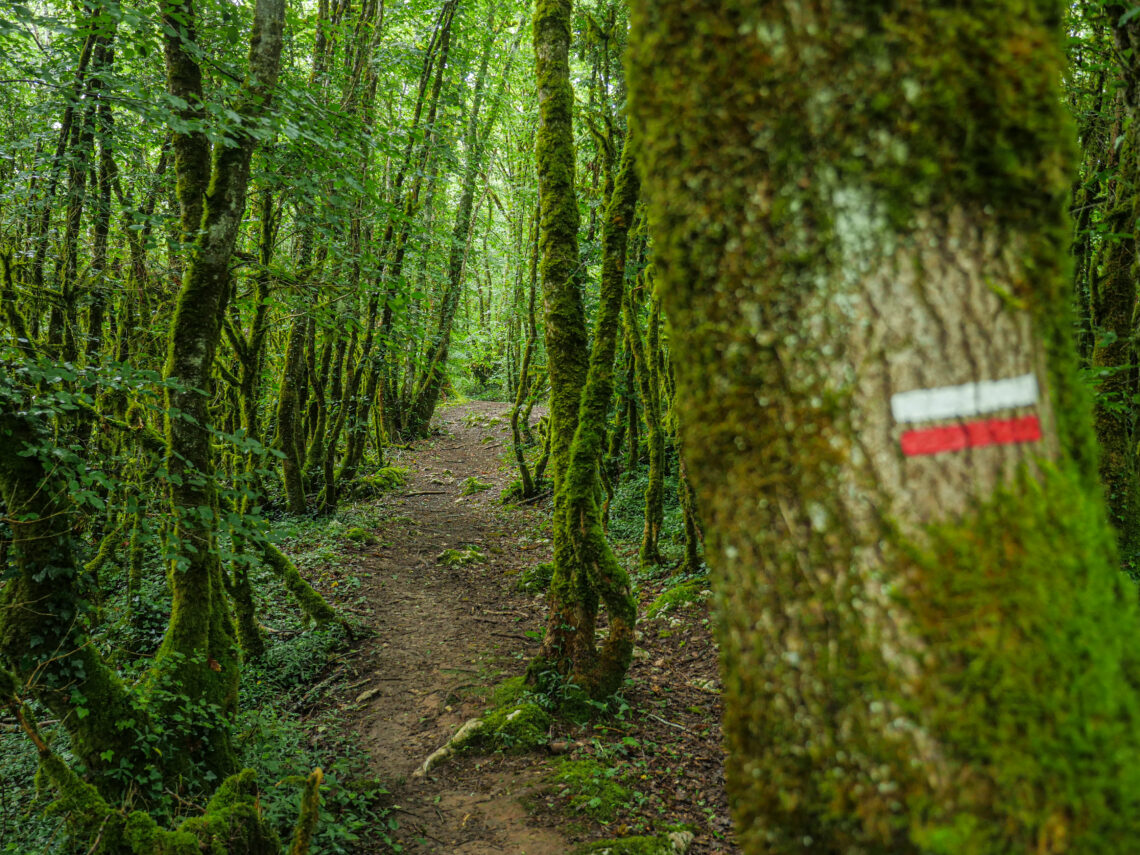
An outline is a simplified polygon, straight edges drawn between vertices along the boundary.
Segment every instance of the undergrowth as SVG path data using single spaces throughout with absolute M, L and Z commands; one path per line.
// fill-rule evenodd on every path
M 239 765 L 255 769 L 262 791 L 259 804 L 283 840 L 289 840 L 299 811 L 303 780 L 316 766 L 324 769 L 320 821 L 310 855 L 336 855 L 374 851 L 377 844 L 399 852 L 389 834 L 396 822 L 387 805 L 387 789 L 369 771 L 367 757 L 335 712 L 304 720 L 298 710 L 313 706 L 320 697 L 318 683 L 347 641 L 342 627 L 311 628 L 270 570 L 256 566 L 250 569 L 261 622 L 267 629 L 265 655 L 243 665 L 239 713 L 233 727 Z M 170 609 L 170 596 L 156 547 L 147 552 L 139 593 L 129 604 L 124 568 L 115 562 L 104 566 L 101 581 L 107 592 L 102 608 L 102 622 L 93 628 L 92 639 L 130 682 L 141 677 L 162 640 Z M 0 720 L 0 854 L 5 855 L 71 855 L 61 816 L 51 811 L 52 792 L 37 790 L 37 755 L 26 735 L 6 719 Z M 292 519 L 277 525 L 276 538 L 317 590 L 327 598 L 338 591 L 343 604 L 353 575 L 343 570 L 343 544 L 357 531 L 368 534 L 383 523 L 375 507 L 346 505 L 336 516 L 323 520 Z M 200 794 L 149 794 L 147 807 L 155 816 L 175 819 L 195 815 Z M 32 701 L 28 706 L 59 756 L 71 762 L 65 733 Z M 178 723 L 167 722 L 140 737 L 152 741 Z

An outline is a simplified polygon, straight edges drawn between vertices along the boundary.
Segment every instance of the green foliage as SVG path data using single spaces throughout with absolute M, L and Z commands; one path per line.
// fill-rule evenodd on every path
M 108 649 L 114 651 L 128 651 L 131 656 L 151 656 L 162 642 L 170 612 L 170 592 L 155 553 L 147 558 L 142 584 L 130 603 L 122 602 L 116 598 L 111 601 L 106 609 L 106 616 L 109 622 L 105 643 Z
M 245 664 L 242 675 L 241 696 L 246 707 L 255 708 L 275 701 L 286 707 L 296 707 L 299 701 L 298 692 L 304 687 L 314 682 L 327 667 L 330 657 L 345 646 L 345 633 L 341 626 L 334 624 L 328 626 L 299 632 L 269 645 L 264 655 L 259 659 Z
M 622 783 L 626 774 L 616 765 L 606 765 L 591 757 L 580 759 L 565 758 L 559 761 L 550 777 L 551 782 L 566 788 L 570 794 L 569 803 L 572 809 L 600 822 L 611 822 L 633 798 L 633 791 Z
M 321 767 L 325 774 L 321 790 L 322 802 L 313 853 L 357 853 L 366 841 L 392 845 L 390 833 L 397 825 L 386 806 L 388 789 L 371 774 L 367 756 L 338 720 L 328 717 L 319 718 L 315 727 L 269 704 L 243 714 L 237 727 L 242 736 L 242 763 L 257 770 L 262 780 L 283 782 L 263 794 L 262 806 L 267 819 L 283 839 L 288 839 L 298 814 L 301 783 L 313 768 Z
M 47 812 L 53 796 L 49 790 L 31 785 L 37 776 L 38 761 L 34 750 L 24 733 L 20 730 L 0 728 L 0 853 L 7 855 L 29 855 L 33 853 L 48 853 L 59 848 L 63 835 L 61 817 Z M 33 704 L 29 712 L 38 719 L 43 719 L 43 709 Z
M 480 492 L 486 491 L 492 487 L 491 483 L 484 482 L 473 476 L 469 476 L 461 485 L 460 495 L 465 496 L 470 496 Z
M 614 498 L 609 509 L 608 531 L 615 540 L 629 542 L 638 542 L 642 536 L 645 516 L 645 494 L 649 481 L 647 470 L 640 468 L 631 473 L 627 473 L 621 482 L 615 485 Z M 660 547 L 670 556 L 675 555 L 683 540 L 683 514 L 678 497 L 676 467 L 672 464 L 663 482 L 664 521 L 662 530 L 664 534 Z
M 522 571 L 516 584 L 519 591 L 530 593 L 542 592 L 548 589 L 553 576 L 554 568 L 553 562 L 540 562 L 533 565 L 528 566 Z
M 359 527 L 351 527 L 345 533 L 345 538 L 355 544 L 360 545 L 373 545 L 379 542 L 377 537 L 371 532 Z

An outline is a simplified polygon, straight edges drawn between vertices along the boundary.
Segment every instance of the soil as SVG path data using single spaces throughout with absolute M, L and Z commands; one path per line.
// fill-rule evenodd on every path
M 324 702 L 347 708 L 378 775 L 393 793 L 399 827 L 394 834 L 406 853 L 565 855 L 583 840 L 659 831 L 669 825 L 688 824 L 696 834 L 692 853 L 735 853 L 724 791 L 717 667 L 704 606 L 693 606 L 677 616 L 646 624 L 622 705 L 589 725 L 557 723 L 551 731 L 551 749 L 523 755 L 458 755 L 419 778 L 411 774 L 467 720 L 480 716 L 488 707 L 490 688 L 505 678 L 523 673 L 545 619 L 543 596 L 518 592 L 517 581 L 523 569 L 550 558 L 549 500 L 521 507 L 502 505 L 499 494 L 513 478 L 508 404 L 475 402 L 441 409 L 432 437 L 389 455 L 388 465 L 408 467 L 408 485 L 374 500 L 386 522 L 374 533 L 379 542 L 347 556 L 361 579 L 367 604 L 357 616 L 375 633 L 355 646 L 348 662 L 355 681 L 330 690 Z M 559 755 L 594 757 L 620 767 L 621 780 L 638 794 L 605 826 L 570 807 L 571 793 L 550 780 Z M 452 567 L 439 560 L 445 550 L 462 550 L 478 546 L 485 561 Z M 653 581 L 641 581 L 639 595 L 646 604 L 657 595 Z M 461 494 L 470 477 L 490 487 L 467 496 Z M 377 843 L 372 852 L 391 851 Z

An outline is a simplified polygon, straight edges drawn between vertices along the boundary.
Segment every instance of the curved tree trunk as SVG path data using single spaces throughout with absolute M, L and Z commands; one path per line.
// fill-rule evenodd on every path
M 1134 847 L 1137 654 L 1129 639 L 1136 622 L 1135 589 L 1115 568 L 1115 550 L 1096 481 L 1088 402 L 1074 374 L 1066 260 L 1069 129 L 1059 92 L 1061 3 L 1008 0 L 983 4 L 636 0 L 631 39 L 631 96 L 675 361 L 686 459 L 706 525 L 720 618 L 729 784 L 741 845 L 746 853 L 1117 853 Z
M 305 357 L 305 339 L 308 321 L 303 315 L 293 321 L 288 339 L 277 413 L 277 431 L 274 446 L 284 454 L 282 469 L 289 512 L 295 514 L 305 514 L 307 506 L 303 473 L 305 460 L 304 441 L 301 421 L 300 390 L 305 381 L 306 370 Z
M 230 285 L 229 264 L 244 211 L 255 137 L 247 131 L 232 148 L 217 147 L 209 164 L 206 138 L 176 132 L 174 149 L 183 228 L 190 241 L 183 278 L 171 327 L 165 377 L 177 383 L 166 390 L 167 467 L 171 480 L 171 503 L 175 522 L 172 540 L 177 557 L 171 570 L 172 611 L 164 641 L 155 658 L 154 671 L 159 683 L 169 676 L 188 698 L 214 705 L 229 716 L 236 710 L 239 663 L 215 537 L 218 521 L 212 456 L 208 391 Z M 250 43 L 248 76 L 237 111 L 245 123 L 253 123 L 269 106 L 278 75 L 285 0 L 257 0 Z M 162 9 L 167 29 L 166 52 L 168 83 L 171 93 L 194 103 L 202 103 L 201 73 L 188 45 L 195 38 L 192 8 L 182 0 L 165 0 Z M 219 721 L 199 749 L 203 763 L 216 772 L 227 772 L 234 766 L 227 721 Z
M 549 666 L 570 679 L 593 699 L 608 697 L 619 689 L 632 658 L 636 609 L 627 574 L 614 555 L 604 532 L 599 494 L 598 467 L 606 437 L 606 417 L 614 391 L 614 358 L 619 334 L 628 236 L 640 188 L 634 166 L 632 136 L 627 141 L 605 216 L 603 236 L 603 264 L 594 341 L 584 390 L 563 389 L 562 394 L 581 398 L 574 436 L 563 465 L 555 469 L 555 502 L 554 515 L 555 567 L 548 597 L 549 613 L 541 656 L 531 667 L 537 671 Z M 595 631 L 599 602 L 605 605 L 609 618 L 608 632 L 600 651 L 595 646 Z M 552 372 L 555 359 L 548 320 L 548 350 Z

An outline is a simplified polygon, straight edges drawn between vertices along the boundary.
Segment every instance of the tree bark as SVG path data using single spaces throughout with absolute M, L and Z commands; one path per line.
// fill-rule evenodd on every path
M 251 128 L 270 106 L 279 68 L 285 0 L 257 0 L 250 43 L 248 76 L 236 108 L 242 124 L 236 146 L 215 148 L 212 166 L 208 163 L 206 138 L 198 132 L 174 134 L 175 163 L 183 231 L 189 242 L 182 283 L 171 327 L 165 377 L 176 382 L 166 390 L 167 467 L 174 523 L 171 539 L 176 557 L 170 575 L 173 597 L 170 623 L 153 667 L 158 680 L 169 674 L 189 697 L 214 705 L 228 716 L 235 712 L 239 663 L 215 538 L 218 521 L 212 456 L 208 392 L 230 284 L 229 263 L 245 208 L 251 158 L 256 142 Z M 165 0 L 163 7 L 169 92 L 197 105 L 202 103 L 201 72 L 190 50 L 194 39 L 194 13 L 188 2 Z M 217 773 L 231 770 L 234 761 L 226 721 L 216 724 L 200 749 L 202 762 Z
M 660 317 L 659 300 L 652 295 L 648 335 L 649 347 L 642 341 L 636 307 L 632 291 L 627 292 L 624 304 L 626 318 L 627 338 L 630 344 L 646 427 L 649 462 L 648 481 L 645 494 L 645 521 L 639 553 L 639 561 L 642 566 L 660 565 L 664 561 L 658 546 L 664 515 L 664 434 L 661 423 L 660 387 L 656 369 L 657 346 Z M 647 270 L 643 282 L 651 287 L 650 274 Z
M 707 528 L 723 663 L 728 782 L 741 846 L 748 853 L 1115 853 L 1132 847 L 1138 654 L 1127 641 L 1136 621 L 1135 589 L 1115 567 L 1115 549 L 1096 481 L 1089 403 L 1075 377 L 1066 261 L 1070 131 L 1060 95 L 1062 3 L 1009 0 L 984 4 L 636 0 L 631 35 L 631 99 L 675 364 L 686 459 Z
M 1137 127 L 1140 61 L 1134 49 L 1140 46 L 1140 24 L 1134 20 L 1116 26 L 1114 32 L 1117 55 L 1123 64 L 1120 72 L 1123 85 L 1119 93 L 1120 153 L 1110 191 L 1112 199 L 1103 216 L 1108 229 L 1096 269 L 1090 276 L 1089 315 L 1094 340 L 1088 360 L 1097 377 L 1097 394 L 1094 409 L 1094 423 L 1100 451 L 1099 469 L 1111 518 L 1117 529 L 1122 563 L 1135 577 L 1137 554 L 1140 549 L 1140 482 L 1135 444 L 1136 422 L 1136 348 L 1135 343 L 1137 296 L 1137 220 L 1140 210 L 1140 131 Z M 1126 10 L 1122 4 L 1110 4 L 1106 10 L 1112 21 L 1120 21 Z M 1109 153 L 1110 160 L 1118 154 L 1115 147 Z

